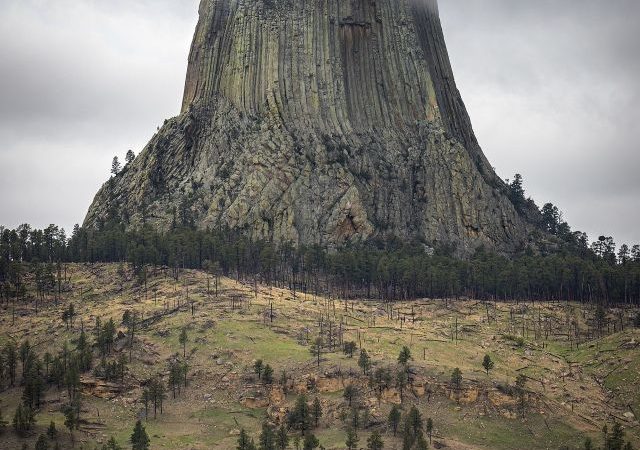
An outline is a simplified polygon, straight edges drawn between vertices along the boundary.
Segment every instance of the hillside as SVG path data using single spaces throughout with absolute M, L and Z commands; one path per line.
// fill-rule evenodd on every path
M 357 405 L 359 446 L 364 448 L 370 432 L 379 430 L 388 448 L 402 448 L 401 433 L 396 438 L 386 424 L 391 405 L 402 403 L 403 415 L 415 404 L 425 419 L 433 418 L 433 447 L 456 449 L 556 449 L 564 445 L 579 449 L 586 435 L 600 443 L 602 425 L 619 421 L 634 444 L 640 444 L 640 430 L 634 413 L 640 413 L 640 395 L 637 390 L 640 365 L 640 331 L 629 326 L 635 310 L 609 310 L 604 337 L 576 343 L 571 337 L 577 329 L 583 334 L 592 330 L 594 311 L 576 304 L 520 304 L 433 300 L 386 304 L 335 299 L 222 278 L 217 282 L 201 271 L 180 271 L 176 280 L 171 269 L 149 269 L 146 286 L 137 282 L 128 268 L 116 264 L 70 265 L 65 269 L 68 279 L 60 302 L 47 298 L 36 307 L 34 301 L 18 303 L 14 322 L 12 304 L 4 305 L 0 319 L 0 344 L 28 339 L 40 358 L 47 352 L 57 355 L 66 340 L 72 354 L 82 329 L 93 344 L 96 318 L 115 321 L 119 332 L 106 361 L 128 360 L 123 378 L 107 382 L 92 375 L 100 363 L 99 348 L 92 346 L 94 369 L 81 375 L 81 406 L 79 430 L 74 432 L 76 448 L 91 448 L 113 436 L 125 446 L 137 418 L 142 419 L 151 439 L 151 448 L 234 449 L 242 428 L 257 440 L 262 422 L 281 424 L 301 393 L 311 402 L 318 397 L 323 414 L 313 432 L 326 449 L 345 449 L 347 423 L 352 423 L 352 412 L 342 394 L 350 384 L 359 392 L 352 403 Z M 23 442 L 33 442 L 55 420 L 62 449 L 71 447 L 70 436 L 64 425 L 63 407 L 68 401 L 67 389 L 50 386 L 45 393 L 35 427 L 24 439 L 9 429 L 0 438 L 2 448 L 20 448 Z M 147 418 L 141 397 L 150 380 L 159 377 L 168 385 L 170 361 L 187 361 L 187 387 L 168 395 L 155 419 L 152 405 Z M 20 363 L 15 387 L 5 389 L 0 396 L 3 416 L 10 421 L 22 395 Z M 410 348 L 409 381 L 401 396 L 396 386 L 397 358 L 403 346 Z M 368 373 L 383 376 L 373 385 L 358 365 L 359 347 L 367 350 L 373 364 Z M 258 358 L 273 368 L 273 384 L 258 380 L 253 367 Z M 138 313 L 132 348 L 122 319 L 125 311 Z M 319 368 L 310 348 L 318 335 L 324 336 Z M 463 378 L 459 390 L 450 385 L 451 372 L 458 366 Z M 343 353 L 341 342 L 355 341 L 357 348 L 352 359 Z M 482 366 L 484 354 L 489 354 L 496 365 L 487 375 Z M 63 313 L 71 302 L 74 306 L 73 320 L 63 321 Z M 521 392 L 514 385 L 517 375 L 527 376 Z M 184 327 L 189 338 L 184 349 L 178 340 Z M 382 369 L 389 367 L 392 381 L 385 382 Z

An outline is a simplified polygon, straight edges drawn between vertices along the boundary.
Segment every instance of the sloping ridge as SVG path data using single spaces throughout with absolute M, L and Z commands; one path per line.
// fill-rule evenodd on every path
M 482 244 L 508 253 L 529 244 L 531 227 L 506 197 L 506 189 L 480 149 L 453 76 L 435 0 L 201 0 L 199 21 L 190 53 L 181 115 L 166 122 L 137 159 L 98 192 L 84 222 L 92 227 L 113 219 L 135 226 L 146 221 L 164 229 L 181 224 L 208 227 L 226 225 L 246 231 L 254 238 L 306 244 L 336 245 L 376 237 L 394 236 L 425 241 L 429 245 L 452 244 L 463 254 Z

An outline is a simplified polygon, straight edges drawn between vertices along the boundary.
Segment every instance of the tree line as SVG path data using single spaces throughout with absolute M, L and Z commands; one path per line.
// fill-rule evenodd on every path
M 142 283 L 150 267 L 169 267 L 176 272 L 182 269 L 204 269 L 216 276 L 224 275 L 243 280 L 263 283 L 299 291 L 321 293 L 349 298 L 368 298 L 389 301 L 422 298 L 467 298 L 506 300 L 546 300 L 634 304 L 640 304 L 640 245 L 622 245 L 618 250 L 612 238 L 603 236 L 590 245 L 583 233 L 566 233 L 566 226 L 558 222 L 557 214 L 545 205 L 542 211 L 549 210 L 549 230 L 566 234 L 556 244 L 540 251 L 526 249 L 510 258 L 481 247 L 468 259 L 456 258 L 451 247 L 431 248 L 422 243 L 390 239 L 350 245 L 331 251 L 319 246 L 298 246 L 251 240 L 239 231 L 223 228 L 200 230 L 191 227 L 177 226 L 166 232 L 160 232 L 148 225 L 131 231 L 118 223 L 108 223 L 97 229 L 75 226 L 70 237 L 59 227 L 52 225 L 41 231 L 24 224 L 16 229 L 0 228 L 0 301 L 24 296 L 26 274 L 33 274 L 39 297 L 57 296 L 66 277 L 65 263 L 129 262 Z

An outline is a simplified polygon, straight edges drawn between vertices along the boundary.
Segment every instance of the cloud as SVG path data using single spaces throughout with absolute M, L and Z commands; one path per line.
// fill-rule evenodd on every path
M 10 0 L 0 3 L 0 80 L 0 143 L 0 219 L 0 223 L 13 226 L 26 221 L 40 227 L 56 221 L 69 230 L 75 222 L 81 222 L 93 195 L 108 176 L 110 161 L 114 154 L 123 155 L 130 148 L 140 151 L 163 120 L 179 113 L 189 46 L 197 18 L 197 0 L 98 1 L 60 0 L 49 2 L 38 0 Z
M 640 111 L 636 106 L 640 98 L 640 60 L 639 55 L 640 31 L 635 24 L 640 11 L 640 3 L 626 0 L 605 3 L 597 1 L 547 1 L 468 0 L 452 2 L 440 1 L 440 12 L 457 81 L 470 113 L 475 130 L 486 154 L 501 175 L 508 178 L 517 172 L 524 174 L 527 190 L 539 204 L 550 201 L 558 205 L 574 228 L 587 231 L 592 238 L 604 233 L 611 234 L 620 242 L 640 242 L 640 235 L 635 225 L 640 219 L 640 182 L 636 173 L 640 167 L 640 128 L 635 125 L 640 121 Z

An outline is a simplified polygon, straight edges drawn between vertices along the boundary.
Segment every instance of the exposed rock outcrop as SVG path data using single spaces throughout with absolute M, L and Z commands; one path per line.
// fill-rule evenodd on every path
M 113 217 L 135 226 L 146 220 L 165 230 L 175 223 L 190 223 L 204 228 L 223 224 L 244 230 L 255 238 L 333 245 L 375 237 L 394 236 L 419 239 L 428 244 L 453 243 L 462 254 L 482 244 L 508 252 L 527 245 L 532 227 L 507 198 L 505 185 L 496 175 L 480 149 L 453 76 L 440 23 L 436 0 L 201 0 L 200 18 L 192 45 L 181 115 L 167 121 L 136 160 L 99 190 L 84 223 L 93 226 Z

